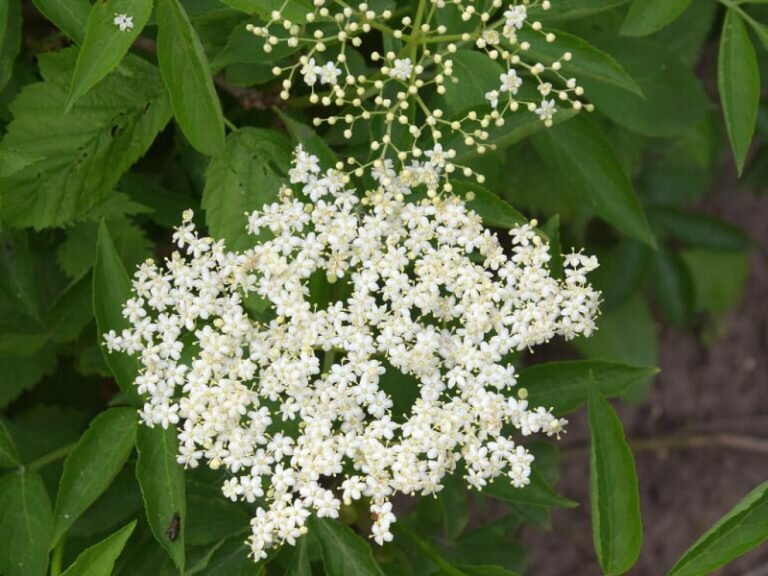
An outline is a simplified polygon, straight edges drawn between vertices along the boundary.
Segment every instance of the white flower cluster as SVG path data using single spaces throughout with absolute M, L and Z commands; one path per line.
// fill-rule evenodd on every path
M 274 67 L 274 75 L 284 77 L 281 96 L 287 100 L 298 75 L 310 89 L 309 102 L 333 109 L 326 117 L 315 117 L 315 124 L 341 125 L 345 138 L 351 138 L 356 124 L 381 122 L 384 127 L 380 145 L 374 151 L 376 159 L 393 158 L 404 163 L 423 148 L 432 147 L 451 136 L 482 153 L 489 148 L 490 128 L 504 126 L 506 113 L 523 110 L 537 115 L 546 126 L 550 126 L 561 105 L 576 110 L 592 107 L 580 101 L 583 91 L 576 79 L 562 75 L 563 63 L 572 60 L 572 54 L 565 51 L 546 65 L 532 56 L 531 38 L 550 44 L 557 40 L 554 34 L 543 31 L 542 24 L 529 18 L 529 11 L 534 8 L 549 10 L 550 0 L 494 0 L 482 3 L 460 0 L 420 0 L 414 14 L 396 14 L 390 9 L 377 10 L 369 3 L 349 3 L 314 0 L 311 11 L 288 18 L 282 9 L 273 11 L 270 19 L 261 26 L 249 25 L 248 30 L 264 40 L 264 50 L 269 52 L 281 45 L 300 51 L 300 56 L 295 62 Z M 502 69 L 497 85 L 465 87 L 470 90 L 482 90 L 489 105 L 481 110 L 460 110 L 453 117 L 444 108 L 439 97 L 460 80 L 454 61 L 464 50 L 482 54 Z M 370 33 L 381 34 L 387 49 L 370 53 L 373 70 L 365 66 L 361 69 L 356 50 Z M 450 25 L 451 15 L 457 15 L 457 21 Z M 527 33 L 523 41 L 519 37 L 523 30 Z
M 250 542 L 255 559 L 266 557 L 266 550 L 302 536 L 308 515 L 337 518 L 342 504 L 365 498 L 371 505 L 374 541 L 391 541 L 393 494 L 432 494 L 440 491 L 444 477 L 462 467 L 467 483 L 478 489 L 502 474 L 517 488 L 528 484 L 532 455 L 512 435 L 558 434 L 566 423 L 540 407 L 529 407 L 523 393 L 515 394 L 516 377 L 509 356 L 559 336 L 571 338 L 592 333 L 600 296 L 585 279 L 597 266 L 596 258 L 576 253 L 565 256 L 563 281 L 550 276 L 548 245 L 530 224 L 511 230 L 509 252 L 462 200 L 450 194 L 423 195 L 423 188 L 440 178 L 439 169 L 429 162 L 401 172 L 386 164 L 371 173 L 377 185 L 358 197 L 347 176 L 334 169 L 323 171 L 317 158 L 299 148 L 279 201 L 249 215 L 248 232 L 265 239 L 243 252 L 228 252 L 223 242 L 197 235 L 189 212 L 173 237 L 179 248 L 162 268 L 147 260 L 133 278 L 134 297 L 122 309 L 132 328 L 106 334 L 107 348 L 138 356 L 143 368 L 135 383 L 146 402 L 141 414 L 146 425 L 179 426 L 179 462 L 194 468 L 203 460 L 210 468 L 228 470 L 223 494 L 257 504 Z M 319 280 L 333 294 L 325 306 L 312 303 Z M 249 303 L 255 298 L 270 309 L 260 316 Z M 409 406 L 395 403 L 410 396 Z

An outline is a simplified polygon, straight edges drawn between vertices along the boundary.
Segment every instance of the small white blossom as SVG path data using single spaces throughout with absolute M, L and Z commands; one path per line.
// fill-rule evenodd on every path
M 413 66 L 409 57 L 404 59 L 396 59 L 388 73 L 390 77 L 404 81 L 409 79 L 413 71 Z
M 527 18 L 527 9 L 523 4 L 510 7 L 507 11 L 504 12 L 505 23 L 505 27 L 511 29 L 516 29 L 518 30 L 522 28 Z
M 517 74 L 516 70 L 510 70 L 506 73 L 502 73 L 500 77 L 501 85 L 500 92 L 507 92 L 513 95 L 517 93 L 523 82 L 523 81 Z
M 302 67 L 300 72 L 303 78 L 305 83 L 310 87 L 315 85 L 318 79 L 318 75 L 321 69 L 320 67 L 316 65 L 314 58 L 309 58 L 306 62 Z
M 541 120 L 548 126 L 552 124 L 554 114 L 557 112 L 557 108 L 556 104 L 554 100 L 549 100 L 543 99 L 540 104 L 535 111 Z
M 338 77 L 342 74 L 342 70 L 336 66 L 333 62 L 327 62 L 325 65 L 319 68 L 320 79 L 322 84 L 336 85 L 338 82 Z
M 485 98 L 490 104 L 495 110 L 498 106 L 500 94 L 498 90 L 491 90 L 485 94 Z
M 126 14 L 119 14 L 115 13 L 113 21 L 113 24 L 118 27 L 121 32 L 131 31 L 134 27 L 133 17 Z

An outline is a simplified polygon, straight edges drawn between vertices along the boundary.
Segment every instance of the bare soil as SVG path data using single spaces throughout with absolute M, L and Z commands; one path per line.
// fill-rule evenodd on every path
M 630 574 L 640 576 L 665 575 L 682 553 L 717 520 L 753 488 L 768 479 L 768 331 L 768 195 L 757 196 L 737 190 L 734 182 L 721 183 L 719 191 L 709 196 L 702 208 L 747 230 L 758 246 L 753 252 L 750 275 L 739 305 L 720 322 L 719 336 L 707 345 L 696 335 L 660 327 L 660 372 L 648 401 L 638 405 L 616 404 L 629 440 L 643 443 L 642 449 L 634 450 L 639 479 L 645 538 L 640 558 Z M 570 419 L 569 433 L 562 445 L 564 455 L 559 491 L 582 504 L 580 508 L 554 512 L 552 533 L 527 527 L 521 537 L 530 550 L 529 573 L 538 576 L 561 575 L 588 576 L 601 574 L 593 550 L 589 516 L 588 455 L 581 449 L 589 443 L 584 411 Z M 747 576 L 768 576 L 768 542 L 716 574 Z M 665 448 L 663 439 L 681 435 L 695 435 L 701 439 L 692 446 Z

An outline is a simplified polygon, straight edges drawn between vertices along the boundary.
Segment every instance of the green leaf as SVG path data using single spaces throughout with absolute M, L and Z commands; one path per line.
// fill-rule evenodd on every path
M 448 576 L 466 576 L 466 573 L 455 566 L 430 542 L 408 527 L 403 522 L 399 522 L 394 525 L 395 538 L 405 538 L 414 546 L 418 553 L 424 556 L 435 565 L 439 568 L 441 574 Z M 331 574 L 358 574 L 355 572 L 337 571 L 339 572 L 330 571 Z
M 604 399 L 597 386 L 589 386 L 589 403 L 588 412 L 591 437 L 590 456 L 590 495 L 594 545 L 600 565 L 606 575 L 617 575 L 626 573 L 638 558 L 643 538 L 636 471 L 633 456 L 626 442 L 621 422 L 608 402 Z
M 320 166 L 326 169 L 336 166 L 336 156 L 324 139 L 308 126 L 290 117 L 278 108 L 274 109 L 278 115 L 290 134 L 294 143 L 299 144 L 308 152 L 318 157 Z
M 30 244 L 31 235 L 25 232 L 3 234 L 0 238 L 0 290 L 0 295 L 4 292 L 5 296 L 16 310 L 21 312 L 31 320 L 34 328 L 43 328 L 38 276 L 36 267 L 37 255 Z
M 79 44 L 83 42 L 89 13 L 91 7 L 88 0 L 33 0 L 35 7 L 50 21 L 54 24 L 73 40 Z
M 486 146 L 493 146 L 497 149 L 503 149 L 513 145 L 535 134 L 548 130 L 542 121 L 534 114 L 520 112 L 505 119 L 503 127 L 492 126 L 488 128 L 489 138 Z M 480 155 L 475 146 L 467 147 L 462 136 L 458 136 L 445 147 L 457 151 L 456 163 L 464 163 Z M 578 114 L 575 110 L 567 109 L 565 110 L 558 110 L 553 119 L 555 126 L 573 118 Z
M 636 295 L 620 306 L 601 316 L 597 321 L 598 330 L 588 338 L 580 338 L 574 341 L 576 348 L 588 358 L 606 360 L 637 366 L 658 366 L 658 341 L 657 328 L 646 300 L 640 295 Z M 624 397 L 638 399 L 643 398 L 652 380 L 652 375 L 638 379 L 627 387 Z
M 743 251 L 749 249 L 752 243 L 748 235 L 740 228 L 716 218 L 707 215 L 689 212 L 674 208 L 653 208 L 649 215 L 653 223 L 663 228 L 668 236 L 690 247 L 727 251 Z
M 0 92 L 4 88 L 11 76 L 13 71 L 13 66 L 21 47 L 21 0 L 8 0 L 0 5 Z
M 248 556 L 251 550 L 248 544 L 243 543 L 245 536 L 237 536 L 228 540 L 214 552 L 206 568 L 201 574 L 204 576 L 262 576 L 262 571 L 263 565 L 260 563 L 254 563 L 253 558 Z
M 444 478 L 443 483 L 443 489 L 438 496 L 438 500 L 442 511 L 444 532 L 449 539 L 454 540 L 460 536 L 466 527 L 469 520 L 469 508 L 467 500 L 467 489 L 462 480 L 454 475 Z
M 71 566 L 66 569 L 62 576 L 110 576 L 113 572 L 114 564 L 132 533 L 136 524 L 135 520 L 96 544 L 91 546 L 82 552 Z
M 78 439 L 88 423 L 88 415 L 79 409 L 67 408 L 40 403 L 36 403 L 16 416 L 13 420 L 7 422 L 8 428 L 12 433 L 20 454 L 22 462 L 31 462 L 52 452 L 63 448 L 69 444 L 74 444 Z M 61 471 L 61 461 L 50 464 L 41 470 L 45 472 L 52 470 L 59 476 Z
M 520 527 L 522 520 L 517 514 L 512 513 L 493 522 L 487 523 L 464 534 L 457 541 L 454 547 L 448 550 L 454 563 L 465 565 L 490 564 L 514 571 L 522 570 L 525 564 L 525 550 L 519 542 L 510 541 L 510 536 Z
M 0 569 L 5 576 L 45 576 L 48 564 L 48 547 L 51 530 L 51 508 L 47 492 L 40 476 L 35 472 L 10 473 L 0 479 Z
M 683 252 L 682 256 L 691 272 L 695 289 L 697 309 L 716 314 L 722 314 L 728 311 L 739 302 L 750 268 L 750 258 L 747 252 L 724 252 L 708 250 L 689 250 Z
M 57 357 L 55 347 L 49 344 L 33 354 L 24 356 L 0 355 L 0 408 L 4 408 L 19 396 L 23 391 L 31 389 L 44 377 L 52 373 L 57 365 Z
M 55 546 L 67 530 L 84 511 L 106 490 L 125 463 L 132 451 L 135 444 L 137 415 L 133 408 L 111 408 L 96 416 L 66 459 L 58 490 L 51 541 L 51 549 Z
M 4 421 L 0 419 L 0 467 L 15 467 L 20 465 L 19 454 L 12 437 Z
M 371 547 L 364 539 L 353 532 L 351 528 L 337 521 L 312 517 L 309 522 L 309 528 L 320 543 L 325 567 L 327 572 L 334 575 L 377 576 L 383 576 L 383 572 L 373 558 Z
M 755 50 L 744 22 L 735 9 L 728 9 L 723 25 L 718 62 L 718 86 L 727 128 L 739 175 L 743 172 L 745 161 L 755 130 L 760 97 L 760 75 Z
M 51 338 L 56 342 L 67 342 L 77 339 L 83 329 L 93 319 L 93 304 L 92 287 L 93 281 L 90 274 L 86 274 L 68 286 L 55 301 L 47 315 L 46 321 L 49 327 Z
M 178 0 L 158 0 L 157 16 L 158 24 L 158 36 L 157 41 L 158 59 L 162 76 L 170 95 L 175 117 L 185 135 L 194 148 L 207 155 L 216 155 L 224 150 L 224 124 L 220 101 L 215 90 L 209 65 L 199 39 L 183 7 Z
M 177 441 L 175 428 L 164 429 L 159 426 L 152 428 L 142 426 L 138 428 L 137 439 L 138 460 L 136 466 L 136 475 L 140 485 L 148 521 L 154 537 L 169 554 L 180 572 L 184 573 L 185 556 L 184 551 L 186 514 L 187 516 L 184 476 L 183 470 L 176 460 L 177 452 Z M 169 534 L 169 527 L 178 520 L 178 529 Z
M 651 246 L 655 246 L 655 240 L 629 179 L 610 144 L 593 124 L 581 116 L 534 136 L 533 141 L 542 159 L 566 176 L 578 194 L 589 203 L 596 213 L 622 233 L 640 240 Z
M 89 13 L 84 41 L 80 47 L 68 97 L 67 106 L 68 112 L 76 101 L 115 68 L 120 62 L 144 27 L 152 11 L 153 0 L 107 0 L 93 5 Z M 122 32 L 114 22 L 116 14 L 126 14 L 133 18 L 133 27 Z
M 709 40 L 714 21 L 720 11 L 717 3 L 696 1 L 691 3 L 684 13 L 671 24 L 655 35 L 654 39 L 677 54 L 682 62 L 690 68 L 694 67 L 700 59 L 704 43 Z
M 116 477 L 106 491 L 87 509 L 68 531 L 67 539 L 79 539 L 93 543 L 96 537 L 104 537 L 107 533 L 114 532 L 132 520 L 137 518 L 142 512 L 143 504 L 138 483 L 135 477 L 134 470 L 129 467 L 124 467 Z
M 128 55 L 121 66 L 80 99 L 68 115 L 64 111 L 75 54 L 72 49 L 59 52 L 49 52 L 38 57 L 44 81 L 25 86 L 10 107 L 14 117 L 0 146 L 0 156 L 7 150 L 14 150 L 30 160 L 24 168 L 0 179 L 1 214 L 3 222 L 13 227 L 33 227 L 38 228 L 60 226 L 80 217 L 92 207 L 109 196 L 123 173 L 145 153 L 157 134 L 168 121 L 170 110 L 156 67 L 134 55 Z
M 600 39 L 599 46 L 617 60 L 627 72 L 639 85 L 644 97 L 630 93 L 623 89 L 585 77 L 579 80 L 584 87 L 586 97 L 595 104 L 596 109 L 616 123 L 642 135 L 665 138 L 683 135 L 704 118 L 712 106 L 699 81 L 691 69 L 681 62 L 677 54 L 653 40 L 624 38 L 620 40 L 612 39 Z
M 485 94 L 498 85 L 500 76 L 504 71 L 497 62 L 488 58 L 485 54 L 472 50 L 459 50 L 449 56 L 453 63 L 453 75 L 445 82 L 445 92 L 444 96 L 449 108 L 452 112 L 457 113 L 486 103 Z
M 593 46 L 584 39 L 569 33 L 557 30 L 548 30 L 556 35 L 556 41 L 552 43 L 540 42 L 540 33 L 525 28 L 519 31 L 518 36 L 521 41 L 528 41 L 532 47 L 525 53 L 547 65 L 557 61 L 561 61 L 563 73 L 574 76 L 580 80 L 584 78 L 589 78 L 598 82 L 611 85 L 635 94 L 642 97 L 642 91 L 636 82 L 611 55 Z M 562 62 L 562 54 L 569 51 L 574 57 L 568 62 Z
M 670 324 L 679 329 L 685 328 L 691 320 L 695 303 L 694 287 L 691 275 L 684 261 L 678 253 L 662 245 L 653 257 L 652 285 L 656 300 Z
M 139 575 L 156 576 L 180 576 L 173 563 L 164 550 L 158 546 L 148 529 L 140 523 L 138 528 L 128 542 L 124 551 L 116 561 L 113 576 L 135 576 Z
M 185 543 L 187 547 L 194 546 L 208 546 L 231 536 L 249 531 L 250 516 L 241 505 L 222 497 L 220 486 L 197 481 L 187 478 L 186 485 L 186 503 L 187 517 L 184 523 L 185 531 Z
M 74 280 L 82 278 L 95 264 L 97 254 L 93 247 L 97 245 L 100 219 L 93 222 L 81 222 L 76 226 L 68 228 L 64 242 L 58 247 L 57 258 L 58 263 L 64 273 Z M 105 222 L 108 228 L 116 250 L 127 269 L 132 270 L 141 263 L 153 255 L 154 244 L 147 236 L 146 230 L 135 223 L 131 218 L 121 215 L 107 218 Z M 169 227 L 177 225 L 180 220 L 181 210 L 175 214 L 174 222 Z
M 642 36 L 649 35 L 663 28 L 682 15 L 690 4 L 692 0 L 634 0 L 622 25 L 620 33 L 626 36 Z
M 279 188 L 285 181 L 290 161 L 290 143 L 284 136 L 275 131 L 252 128 L 244 128 L 230 134 L 227 139 L 226 148 L 223 154 L 213 159 L 208 167 L 202 205 L 206 212 L 206 222 L 212 235 L 225 240 L 229 249 L 241 249 L 252 245 L 256 239 L 246 233 L 247 219 L 245 213 L 261 208 L 264 204 L 276 201 Z
M 600 258 L 600 266 L 593 279 L 598 287 L 603 288 L 604 303 L 601 307 L 603 314 L 610 314 L 612 310 L 623 304 L 639 291 L 642 287 L 646 277 L 653 251 L 644 244 L 632 239 L 625 238 L 618 241 L 608 254 Z
M 577 503 L 561 496 L 554 491 L 538 471 L 534 462 L 530 478 L 530 483 L 522 488 L 516 488 L 503 476 L 495 479 L 483 489 L 483 493 L 487 494 L 505 502 L 531 504 L 537 506 L 569 508 L 576 507 Z
M 23 154 L 15 150 L 0 149 L 0 178 L 4 178 L 13 175 L 34 162 L 42 159 L 42 156 L 25 153 Z
M 157 224 L 166 228 L 171 228 L 179 224 L 183 211 L 199 203 L 198 199 L 176 191 L 172 191 L 158 183 L 156 179 L 160 174 L 129 172 L 121 179 L 120 186 L 121 190 L 132 198 L 153 210 L 147 217 Z
M 528 223 L 528 219 L 515 209 L 505 200 L 489 190 L 473 182 L 467 181 L 453 181 L 453 193 L 457 194 L 466 199 L 469 192 L 475 198 L 466 201 L 467 206 L 479 214 L 486 226 L 508 230 L 515 227 L 524 225 Z
M 768 26 L 758 21 L 751 17 L 745 12 L 743 12 L 745 20 L 749 23 L 751 27 L 764 47 L 768 48 Z M 766 3 L 764 2 L 752 2 L 755 3 Z
M 105 360 L 112 371 L 122 392 L 135 401 L 139 399 L 134 385 L 134 381 L 139 372 L 139 360 L 131 356 L 116 352 L 111 354 L 103 343 L 103 336 L 110 330 L 118 331 L 129 327 L 129 322 L 122 314 L 122 306 L 131 296 L 131 282 L 117 253 L 105 223 L 102 222 L 99 228 L 96 262 L 93 275 L 93 308 L 97 326 L 97 335 Z
M 583 360 L 579 361 L 550 362 L 533 366 L 518 374 L 517 387 L 527 389 L 529 406 L 541 406 L 552 409 L 555 414 L 561 415 L 573 412 L 583 405 L 587 400 L 590 385 L 597 386 L 603 396 L 619 396 L 634 385 L 656 374 L 659 370 L 653 367 L 639 367 L 600 360 Z
M 0 334 L 0 354 L 6 354 L 24 356 L 38 352 L 45 344 L 47 340 L 46 334 L 24 333 L 6 333 Z
M 563 252 L 560 237 L 560 218 L 558 214 L 554 214 L 542 227 L 542 231 L 546 234 L 549 244 L 549 256 L 550 254 L 549 268 L 552 276 L 560 280 L 564 279 L 563 258 Z
M 293 549 L 289 550 L 290 554 L 290 560 L 285 571 L 285 576 L 312 576 L 311 566 L 308 554 L 307 537 L 303 536 L 297 541 Z
M 758 546 L 768 539 L 768 481 L 754 489 L 743 499 L 709 529 L 678 561 L 670 571 L 669 576 L 704 576 Z

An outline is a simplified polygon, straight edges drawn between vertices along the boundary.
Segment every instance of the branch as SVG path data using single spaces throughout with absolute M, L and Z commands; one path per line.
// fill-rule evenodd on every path
M 264 92 L 255 88 L 236 86 L 230 83 L 221 75 L 216 75 L 213 80 L 218 88 L 234 97 L 245 110 L 259 109 L 257 110 L 268 110 L 280 102 L 279 93 L 273 92 Z

